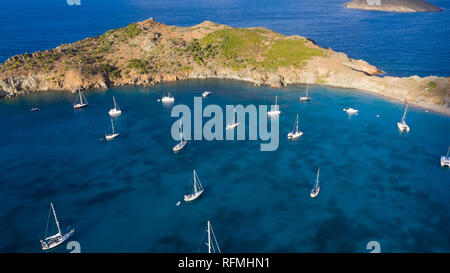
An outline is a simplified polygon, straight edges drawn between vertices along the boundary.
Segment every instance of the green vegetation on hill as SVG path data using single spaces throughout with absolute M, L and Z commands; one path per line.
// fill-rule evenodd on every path
M 304 40 L 298 39 L 289 39 L 281 38 L 280 35 L 264 29 L 251 29 L 227 28 L 210 33 L 198 41 L 197 39 L 190 43 L 189 50 L 192 54 L 196 62 L 202 64 L 209 58 L 217 56 L 226 65 L 235 69 L 241 69 L 250 66 L 260 66 L 267 70 L 275 70 L 279 67 L 292 65 L 298 67 L 304 65 L 306 60 L 314 56 L 322 56 L 323 52 L 321 49 L 309 47 Z

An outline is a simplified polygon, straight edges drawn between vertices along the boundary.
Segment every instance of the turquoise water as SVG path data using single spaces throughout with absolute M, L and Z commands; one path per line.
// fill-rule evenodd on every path
M 76 230 L 71 240 L 79 241 L 83 252 L 205 252 L 199 246 L 207 220 L 211 221 L 222 252 L 368 252 L 365 245 L 372 240 L 380 241 L 382 252 L 450 252 L 450 203 L 450 169 L 440 168 L 439 157 L 445 153 L 450 142 L 450 118 L 411 106 L 406 117 L 412 131 L 400 134 L 395 124 L 403 114 L 404 105 L 360 92 L 316 86 L 310 86 L 311 103 L 300 103 L 297 98 L 304 93 L 305 86 L 293 86 L 281 89 L 254 86 L 245 82 L 218 80 L 190 81 L 164 84 L 150 88 L 119 88 L 85 93 L 91 106 L 75 113 L 72 107 L 74 94 L 39 94 L 0 101 L 1 130 L 0 145 L 0 194 L 2 205 L 0 216 L 0 252 L 40 252 L 39 238 L 44 233 L 49 202 L 53 201 L 63 230 L 73 226 Z M 193 97 L 198 96 L 206 89 L 214 92 L 203 104 L 234 104 L 272 104 L 276 94 L 281 108 L 279 149 L 273 152 L 260 152 L 259 141 L 190 141 L 184 150 L 175 155 L 171 150 L 176 143 L 170 136 L 170 127 L 176 119 L 170 117 L 170 109 L 156 100 L 169 89 L 174 96 L 176 104 L 193 105 Z M 191 187 L 193 167 L 195 168 L 206 190 L 201 198 L 190 204 L 175 205 Z M 107 112 L 112 104 L 112 94 L 116 98 L 124 113 L 115 120 L 120 136 L 111 142 L 103 141 L 104 134 L 111 129 Z M 288 141 L 285 136 L 291 128 L 297 113 L 300 113 L 300 127 L 305 133 L 298 141 Z M 321 168 L 321 191 L 316 199 L 309 198 L 318 166 Z M 345 106 L 360 109 L 359 115 L 350 118 L 342 110 Z M 28 112 L 33 105 L 40 105 L 41 111 Z M 62 245 L 54 252 L 69 252 Z

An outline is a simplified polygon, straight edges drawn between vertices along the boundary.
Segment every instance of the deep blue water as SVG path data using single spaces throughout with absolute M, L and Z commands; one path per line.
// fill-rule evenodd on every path
M 403 105 L 357 91 L 310 86 L 313 102 L 300 104 L 297 97 L 304 93 L 304 86 L 293 86 L 281 89 L 254 86 L 243 82 L 219 80 L 191 80 L 145 88 L 119 88 L 85 93 L 91 106 L 75 113 L 72 108 L 74 95 L 50 93 L 0 100 L 0 201 L 0 252 L 40 252 L 39 240 L 45 228 L 49 201 L 54 202 L 62 228 L 75 227 L 76 231 L 71 239 L 80 242 L 82 252 L 197 252 L 207 220 L 211 221 L 223 252 L 367 252 L 366 245 L 371 240 L 380 241 L 382 252 L 450 252 L 450 246 L 450 170 L 439 167 L 439 157 L 445 153 L 450 142 L 450 117 L 411 107 L 407 117 L 412 132 L 400 134 L 395 126 L 403 112 Z M 187 26 L 210 20 L 234 26 L 265 26 L 286 34 L 298 34 L 313 38 L 319 45 L 348 53 L 351 57 L 365 59 L 391 74 L 402 75 L 450 75 L 449 13 L 396 14 L 347 10 L 341 8 L 341 1 L 258 1 L 257 5 L 249 1 L 126 1 L 82 1 L 81 7 L 70 7 L 63 1 L 7 1 L 0 2 L 0 57 L 3 61 L 10 55 L 55 47 L 64 42 L 70 42 L 150 17 L 168 24 Z M 280 119 L 280 146 L 276 152 L 260 152 L 260 141 L 193 141 L 180 154 L 173 154 L 171 148 L 176 142 L 170 138 L 170 109 L 156 101 L 163 92 L 171 91 L 178 103 L 193 105 L 193 95 L 199 96 L 204 89 L 215 91 L 204 104 L 271 104 L 277 94 L 283 112 Z M 125 114 L 116 119 L 116 126 L 121 135 L 107 144 L 102 138 L 110 125 L 107 112 L 112 103 L 114 94 Z M 175 205 L 190 188 L 193 167 L 207 190 L 200 199 L 189 205 Z M 300 113 L 300 127 L 305 133 L 297 142 L 288 141 L 285 136 L 292 126 L 296 113 Z M 319 166 L 321 170 L 321 192 L 315 200 L 308 197 Z M 342 108 L 351 106 L 360 109 L 360 115 L 349 118 Z M 449 1 L 430 1 L 444 8 L 450 7 Z M 40 105 L 41 111 L 28 112 L 33 105 Z M 55 252 L 68 252 L 62 245 Z

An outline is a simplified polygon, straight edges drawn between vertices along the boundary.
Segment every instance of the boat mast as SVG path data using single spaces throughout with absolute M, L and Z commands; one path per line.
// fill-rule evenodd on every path
M 194 193 L 198 192 L 197 191 L 197 184 L 196 177 L 196 173 L 195 168 L 193 172 L 194 180 Z
M 447 157 L 449 157 L 450 151 L 450 146 L 449 146 L 447 154 Z
M 57 227 L 59 236 L 60 234 L 61 236 L 61 232 L 58 220 L 57 219 L 57 218 L 54 208 L 53 204 L 51 202 L 50 206 L 51 204 L 52 211 L 54 215 L 55 220 Z
M 306 97 L 308 97 L 308 86 L 307 84 L 306 93 Z
M 318 170 L 316 182 L 316 187 L 318 187 L 319 182 L 320 168 Z
M 298 132 L 298 115 L 297 113 L 296 122 L 296 132 Z
M 114 126 L 113 119 L 111 118 L 112 132 L 113 135 L 114 133 Z
M 408 103 L 405 108 L 405 110 L 402 118 L 402 122 L 404 122 L 406 115 L 408 107 Z
M 210 225 L 210 221 L 208 220 L 207 224 L 208 230 L 207 228 L 208 236 L 208 253 L 211 253 L 211 238 Z
M 114 105 L 114 109 L 118 110 L 117 109 L 117 107 L 114 95 L 113 97 Z
M 183 141 L 182 136 L 182 122 L 180 118 L 180 143 L 184 142 Z

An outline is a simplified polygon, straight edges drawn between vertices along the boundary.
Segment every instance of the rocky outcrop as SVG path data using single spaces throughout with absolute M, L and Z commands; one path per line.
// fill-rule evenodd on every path
M 372 10 L 392 12 L 433 12 L 442 11 L 442 9 L 434 5 L 422 0 L 353 0 L 349 2 L 344 3 L 345 7 L 352 9 Z
M 52 90 L 71 91 L 132 85 L 151 86 L 161 82 L 189 79 L 220 78 L 242 80 L 252 82 L 256 85 L 267 85 L 273 87 L 282 87 L 292 84 L 317 84 L 363 90 L 450 114 L 450 79 L 446 77 L 384 77 L 379 75 L 382 71 L 363 60 L 355 60 L 344 54 L 320 47 L 312 40 L 298 36 L 287 36 L 262 28 L 237 29 L 207 21 L 197 26 L 187 27 L 168 26 L 151 20 L 147 20 L 124 28 L 109 31 L 101 36 L 88 38 L 72 44 L 64 44 L 54 49 L 45 51 L 13 56 L 0 66 L 0 96 L 13 96 L 35 92 Z

